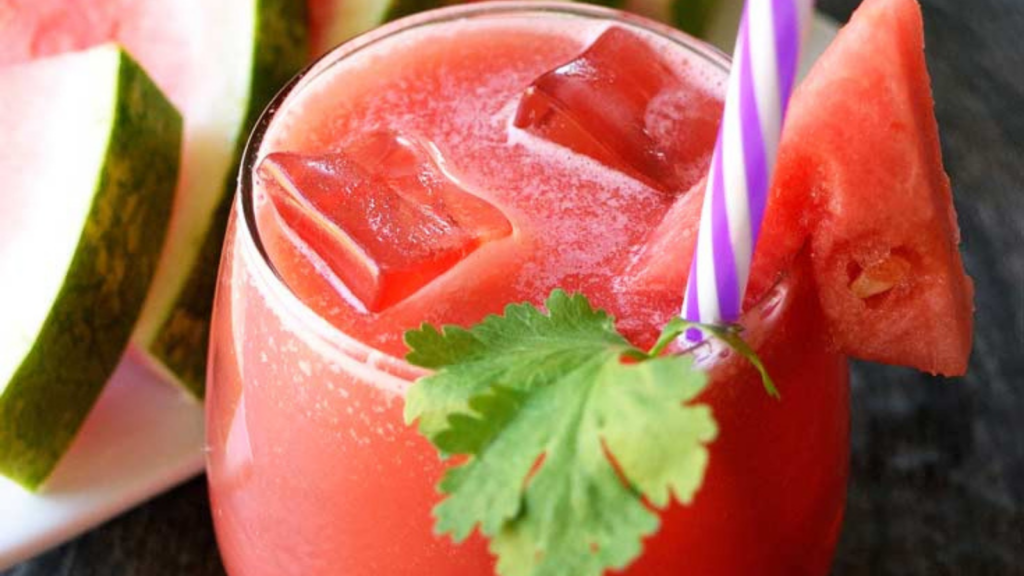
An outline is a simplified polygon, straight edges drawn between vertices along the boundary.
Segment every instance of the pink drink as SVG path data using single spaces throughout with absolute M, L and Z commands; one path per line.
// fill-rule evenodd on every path
M 602 9 L 531 4 L 466 7 L 436 12 L 391 25 L 336 50 L 313 68 L 265 115 L 251 147 L 223 261 L 212 335 L 208 424 L 210 487 L 221 550 L 232 575 L 481 575 L 493 573 L 493 561 L 478 536 L 460 547 L 433 535 L 431 511 L 442 467 L 433 448 L 402 422 L 402 394 L 420 372 L 401 361 L 403 332 L 424 322 L 470 324 L 514 301 L 541 302 L 554 287 L 581 292 L 619 318 L 619 327 L 639 345 L 647 345 L 681 304 L 683 287 L 658 284 L 658 267 L 667 259 L 687 259 L 685 246 L 648 259 L 659 231 L 695 227 L 701 197 L 690 189 L 702 179 L 715 137 L 727 69 L 723 58 L 678 33 Z M 765 361 L 784 397 L 780 403 L 767 397 L 755 374 L 742 361 L 716 349 L 709 359 L 715 382 L 704 395 L 721 427 L 703 487 L 692 506 L 671 508 L 630 574 L 826 574 L 840 525 L 847 472 L 848 408 L 846 359 L 829 351 L 803 257 L 782 280 L 752 278 L 752 286 L 766 286 L 745 317 L 748 338 Z M 596 99 L 555 75 L 551 85 L 533 81 L 603 42 L 581 62 L 637 74 L 622 91 Z M 321 216 L 348 233 L 343 239 L 324 231 Z M 549 113 L 552 102 L 565 108 L 544 122 L 526 116 Z M 377 214 L 382 205 L 390 222 L 357 216 Z M 533 85 L 533 99 L 521 105 L 520 96 Z

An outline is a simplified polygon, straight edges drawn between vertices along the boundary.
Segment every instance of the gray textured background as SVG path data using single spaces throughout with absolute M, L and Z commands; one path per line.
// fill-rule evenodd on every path
M 954 183 L 968 269 L 977 285 L 977 335 L 969 376 L 961 380 L 937 380 L 905 369 L 857 364 L 853 370 L 853 473 L 847 517 L 834 575 L 924 575 L 1024 576 L 1024 0 L 923 0 L 929 64 L 933 78 L 946 165 Z M 191 576 L 222 575 L 209 515 L 204 481 L 196 480 L 1 576 Z M 858 0 L 819 0 L 819 7 L 842 21 L 847 19 Z

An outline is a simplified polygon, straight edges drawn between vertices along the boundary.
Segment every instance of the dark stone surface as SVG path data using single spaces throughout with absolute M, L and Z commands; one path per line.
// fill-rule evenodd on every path
M 977 287 L 976 339 L 968 377 L 955 380 L 935 379 L 910 370 L 855 364 L 853 392 L 853 460 L 847 519 L 834 573 L 841 575 L 1024 575 L 1024 164 L 1024 53 L 1020 39 L 1024 32 L 1024 2 L 1013 0 L 952 1 L 924 0 L 928 63 L 932 74 L 946 167 L 953 182 L 964 245 L 965 263 Z M 853 1 L 824 2 L 825 7 L 848 11 Z
M 975 280 L 978 294 L 976 343 L 968 378 L 953 380 L 934 379 L 905 369 L 857 364 L 853 366 L 853 461 L 848 514 L 834 572 L 837 576 L 940 575 L 1005 576 L 1024 575 L 1024 3 L 1020 0 L 923 0 L 929 56 L 946 165 L 954 183 L 968 269 Z M 224 575 L 216 551 L 203 480 L 196 480 L 155 500 L 58 549 L 6 572 L 2 576 L 183 576 Z M 846 19 L 857 0 L 821 0 L 819 7 L 839 18 Z

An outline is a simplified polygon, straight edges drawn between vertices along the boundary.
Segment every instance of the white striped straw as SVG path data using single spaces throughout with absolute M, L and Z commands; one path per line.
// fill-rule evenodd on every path
M 803 40 L 813 8 L 813 0 L 747 0 L 736 44 L 723 117 L 710 168 L 695 253 L 685 294 L 682 315 L 687 320 L 703 323 L 734 322 L 739 318 L 776 158 L 785 113 L 795 82 Z M 694 341 L 701 340 L 700 331 L 690 330 L 686 337 Z

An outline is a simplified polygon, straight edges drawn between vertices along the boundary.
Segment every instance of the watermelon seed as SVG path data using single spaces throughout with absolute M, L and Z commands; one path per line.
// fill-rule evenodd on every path
M 911 263 L 904 257 L 895 254 L 891 254 L 879 262 L 870 265 L 862 269 L 855 277 L 849 286 L 852 293 L 860 299 L 866 299 L 886 293 L 903 282 L 911 270 Z

